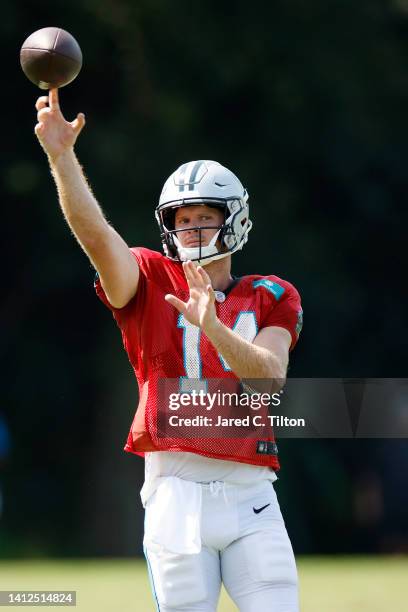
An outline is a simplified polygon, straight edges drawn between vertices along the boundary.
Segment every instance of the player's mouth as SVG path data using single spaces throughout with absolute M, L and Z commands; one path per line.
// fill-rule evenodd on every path
M 185 246 L 190 247 L 199 247 L 201 243 L 201 246 L 204 246 L 203 241 L 198 240 L 196 239 L 197 240 L 192 240 L 186 241 L 186 242 Z

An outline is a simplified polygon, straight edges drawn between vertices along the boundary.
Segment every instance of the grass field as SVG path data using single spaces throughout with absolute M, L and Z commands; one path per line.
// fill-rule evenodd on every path
M 77 609 L 86 612 L 154 612 L 155 608 L 152 601 L 146 569 L 143 561 L 119 560 L 80 560 L 76 561 L 0 561 L 0 590 L 77 590 Z M 301 612 L 405 612 L 408 608 L 408 557 L 306 558 L 298 559 L 301 588 Z M 236 612 L 236 608 L 223 592 L 218 612 Z M 5 610 L 13 608 L 4 605 Z

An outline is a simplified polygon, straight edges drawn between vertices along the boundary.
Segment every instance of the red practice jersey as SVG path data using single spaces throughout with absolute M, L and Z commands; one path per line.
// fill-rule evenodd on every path
M 169 407 L 169 394 L 191 392 L 190 383 L 194 389 L 214 390 L 215 381 L 224 381 L 226 391 L 237 391 L 240 382 L 200 329 L 190 323 L 172 306 L 165 301 L 164 296 L 169 293 L 184 301 L 189 299 L 189 292 L 182 265 L 169 259 L 160 253 L 144 248 L 131 248 L 140 268 L 139 284 L 136 296 L 122 309 L 115 309 L 110 305 L 98 278 L 95 283 L 96 292 L 105 305 L 110 308 L 121 331 L 124 345 L 138 381 L 140 400 L 124 450 L 142 455 L 147 451 L 175 451 L 192 452 L 209 457 L 271 467 L 276 470 L 280 468 L 276 455 L 259 451 L 259 434 L 247 437 L 241 432 L 229 431 L 228 436 L 213 435 L 207 423 L 182 431 L 168 427 Z M 248 275 L 235 280 L 225 293 L 225 301 L 216 302 L 217 314 L 221 322 L 251 343 L 261 328 L 272 326 L 284 327 L 292 335 L 291 351 L 296 344 L 302 324 L 302 311 L 298 292 L 291 284 L 275 276 Z M 190 417 L 199 414 L 209 416 L 209 412 L 198 406 L 192 414 L 190 406 Z M 270 427 L 264 440 L 273 442 L 273 433 Z

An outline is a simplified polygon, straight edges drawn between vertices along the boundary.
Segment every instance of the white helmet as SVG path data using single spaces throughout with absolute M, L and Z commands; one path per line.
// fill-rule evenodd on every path
M 173 260 L 179 261 L 192 260 L 204 266 L 215 260 L 220 259 L 242 248 L 247 241 L 248 233 L 253 225 L 249 218 L 248 194 L 236 176 L 226 168 L 217 162 L 209 160 L 199 160 L 183 164 L 168 178 L 164 185 L 156 211 L 156 218 L 160 228 L 164 251 L 166 256 Z M 175 212 L 177 208 L 188 206 L 195 206 L 200 204 L 220 208 L 224 213 L 224 221 L 221 227 L 210 228 L 219 230 L 207 246 L 201 246 L 201 231 L 208 228 L 196 227 L 187 230 L 196 229 L 200 232 L 200 246 L 192 248 L 184 248 L 177 237 L 177 233 L 184 230 L 175 231 Z M 221 250 L 216 247 L 217 239 L 221 244 Z

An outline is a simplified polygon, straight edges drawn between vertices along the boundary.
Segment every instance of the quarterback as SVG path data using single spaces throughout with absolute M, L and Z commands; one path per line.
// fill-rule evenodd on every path
M 47 155 L 64 217 L 97 272 L 95 287 L 97 295 L 111 311 L 117 323 L 139 386 L 139 402 L 124 449 L 145 458 L 145 481 L 140 494 L 145 511 L 144 549 L 156 606 L 162 612 L 216 612 L 222 582 L 240 611 L 298 612 L 298 581 L 294 556 L 273 485 L 279 469 L 277 448 L 270 425 L 260 438 L 252 431 L 243 436 L 240 424 L 249 410 L 237 405 L 227 420 L 229 433 L 208 435 L 209 425 L 218 419 L 210 410 L 189 406 L 189 423 L 200 414 L 193 428 L 170 427 L 168 398 L 188 394 L 192 400 L 206 393 L 211 399 L 221 389 L 233 392 L 243 388 L 248 380 L 260 379 L 270 381 L 270 389 L 285 380 L 289 356 L 298 339 L 302 318 L 299 293 L 290 283 L 275 276 L 250 275 L 238 278 L 231 274 L 231 255 L 245 246 L 252 224 L 249 217 L 248 194 L 236 176 L 221 164 L 205 159 L 182 164 L 165 182 L 156 211 L 164 254 L 142 247 L 130 248 L 106 220 L 86 180 L 72 148 L 86 121 L 81 113 L 73 122 L 66 121 L 60 110 L 57 89 L 36 100 L 37 118 L 35 133 Z M 170 414 L 185 418 L 181 410 Z

